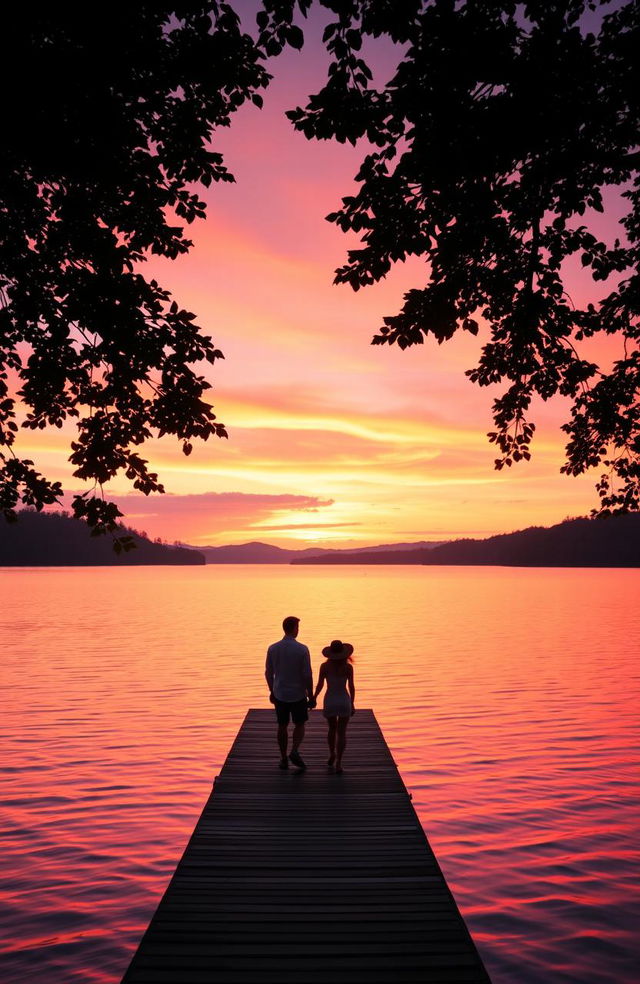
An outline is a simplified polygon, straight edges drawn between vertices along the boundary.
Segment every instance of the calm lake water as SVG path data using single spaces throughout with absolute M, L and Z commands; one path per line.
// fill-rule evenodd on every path
M 214 566 L 204 568 L 0 569 L 2 658 L 1 773 L 0 979 L 4 983 L 118 982 L 186 843 L 248 707 L 267 706 L 263 671 L 266 646 L 279 637 L 282 616 L 297 614 L 316 669 L 322 647 L 336 636 L 355 644 L 356 705 L 374 708 L 433 848 L 495 984 L 636 984 L 638 977 L 639 880 L 638 667 L 640 571 L 479 568 Z M 276 767 L 277 749 L 265 749 L 265 768 Z

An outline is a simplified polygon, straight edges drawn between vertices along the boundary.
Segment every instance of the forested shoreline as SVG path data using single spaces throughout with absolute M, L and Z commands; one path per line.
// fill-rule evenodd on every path
M 206 559 L 198 551 L 151 540 L 138 532 L 121 527 L 117 532 L 118 537 L 130 537 L 134 549 L 115 551 L 113 537 L 109 535 L 92 536 L 87 524 L 64 513 L 39 513 L 33 510 L 19 511 L 17 522 L 3 523 L 0 532 L 0 566 L 128 566 L 151 565 L 203 565 Z

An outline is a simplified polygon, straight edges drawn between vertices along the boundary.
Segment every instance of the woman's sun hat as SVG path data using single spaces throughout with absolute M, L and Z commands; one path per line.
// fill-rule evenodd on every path
M 336 660 L 348 658 L 353 653 L 354 649 L 353 645 L 337 640 L 333 640 L 329 646 L 322 649 L 323 656 L 327 658 Z

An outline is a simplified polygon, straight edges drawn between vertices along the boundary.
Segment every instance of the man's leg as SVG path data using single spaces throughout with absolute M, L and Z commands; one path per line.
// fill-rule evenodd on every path
M 279 749 L 280 749 L 281 759 L 286 760 L 287 756 L 288 738 L 288 725 L 278 724 L 277 738 Z
M 305 723 L 297 723 L 294 727 L 292 735 L 292 753 L 297 753 L 298 750 L 304 738 L 305 730 Z
M 305 732 L 305 724 L 308 717 L 306 699 L 297 703 L 294 710 L 292 707 L 292 717 L 294 725 L 292 736 L 292 747 L 289 756 L 289 761 L 299 769 L 305 769 L 305 764 L 299 754 L 298 750 L 303 740 Z

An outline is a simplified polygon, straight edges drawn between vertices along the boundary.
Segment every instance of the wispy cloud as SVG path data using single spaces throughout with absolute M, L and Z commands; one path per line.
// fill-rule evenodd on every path
M 215 543 L 222 537 L 225 541 L 252 538 L 257 529 L 289 529 L 292 525 L 291 517 L 316 517 L 321 511 L 331 509 L 334 499 L 302 494 L 255 494 L 239 492 L 206 492 L 201 494 L 169 494 L 148 496 L 137 494 L 111 496 L 123 513 L 126 524 L 153 537 L 159 536 L 168 540 L 179 540 L 202 544 Z M 65 505 L 69 507 L 71 494 L 65 497 Z M 311 518 L 310 525 L 319 525 Z
M 357 522 L 350 522 L 348 523 L 315 523 L 295 524 L 293 523 L 281 525 L 269 525 L 261 524 L 254 528 L 263 531 L 286 531 L 293 532 L 323 530 L 332 530 L 342 528 L 354 528 L 362 525 Z

